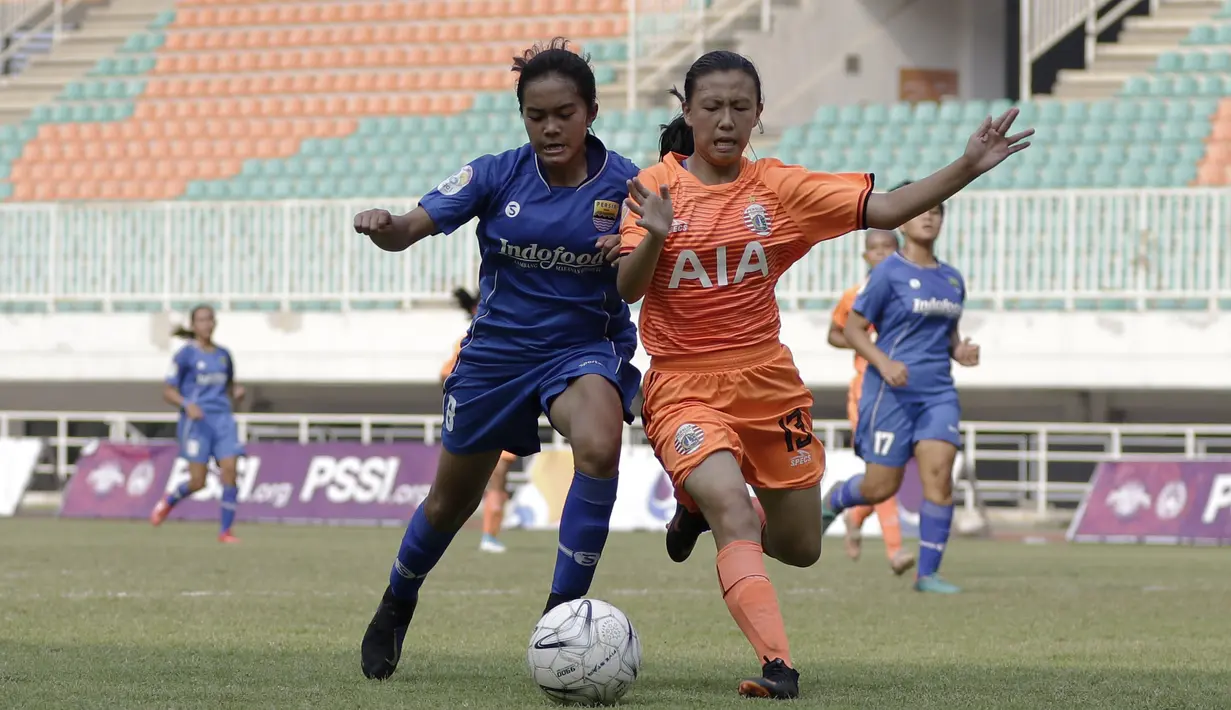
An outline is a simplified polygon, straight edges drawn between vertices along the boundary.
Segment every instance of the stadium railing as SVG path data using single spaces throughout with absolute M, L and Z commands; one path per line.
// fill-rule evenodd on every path
M 448 237 L 431 238 L 406 255 L 392 256 L 376 249 L 352 230 L 353 213 L 377 205 L 396 211 L 408 210 L 416 201 L 404 198 L 350 201 L 90 203 L 0 203 L 0 309 L 8 311 L 173 311 L 204 299 L 225 310 L 339 310 L 410 307 L 416 303 L 447 301 L 453 288 L 473 282 L 479 266 L 472 224 Z M 963 194 L 950 202 L 939 254 L 962 271 L 969 287 L 968 307 L 976 309 L 1087 310 L 1231 310 L 1231 192 L 1210 187 L 1146 190 L 982 191 Z M 780 301 L 788 308 L 826 307 L 863 272 L 861 239 L 848 237 L 818 247 L 787 272 L 777 288 Z
M 1085 494 L 1096 465 L 1102 461 L 1160 457 L 1198 459 L 1231 454 L 1231 425 L 1107 424 L 1083 423 L 963 422 L 963 456 L 978 476 L 979 493 L 986 503 L 1014 506 L 1044 516 L 1051 506 L 1075 506 Z M 0 411 L 0 436 L 33 436 L 46 440 L 48 454 L 35 473 L 55 478 L 61 486 L 73 473 L 80 448 L 95 440 L 141 443 L 174 441 L 175 413 L 35 411 Z M 239 414 L 237 418 L 241 439 L 248 441 L 286 441 L 304 443 L 355 441 L 363 443 L 405 441 L 437 442 L 442 420 L 440 416 L 273 414 Z M 849 445 L 849 426 L 845 420 L 815 420 L 814 431 L 830 451 Z M 625 427 L 625 445 L 643 445 L 647 442 L 639 426 Z M 563 439 L 544 420 L 540 423 L 543 442 L 564 445 Z M 973 499 L 970 482 L 958 480 L 957 497 L 968 505 Z

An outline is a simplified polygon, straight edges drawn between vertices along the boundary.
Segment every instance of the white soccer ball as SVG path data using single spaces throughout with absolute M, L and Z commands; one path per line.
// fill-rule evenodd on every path
M 595 599 L 581 599 L 557 606 L 540 619 L 532 632 L 528 648 L 528 664 L 533 680 L 548 697 L 561 704 L 586 705 L 603 705 L 615 703 L 630 689 L 638 675 L 641 659 L 641 650 L 638 635 L 624 613 L 609 603 Z

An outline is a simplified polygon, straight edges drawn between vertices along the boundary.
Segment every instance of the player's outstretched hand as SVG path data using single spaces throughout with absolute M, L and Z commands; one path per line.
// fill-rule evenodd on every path
M 380 209 L 372 209 L 357 214 L 354 219 L 354 228 L 357 233 L 369 236 L 384 236 L 394 233 L 394 219 L 392 214 L 386 210 Z
M 961 365 L 967 367 L 973 367 L 979 365 L 980 357 L 980 347 L 972 342 L 970 338 L 966 338 L 954 348 L 953 358 Z
M 908 381 L 908 370 L 904 363 L 897 361 L 890 361 L 884 368 L 880 368 L 879 371 L 884 381 L 892 387 L 898 387 L 905 386 Z
M 619 261 L 621 249 L 621 239 L 619 233 L 615 233 L 602 236 L 595 244 L 603 253 L 604 258 L 608 263 L 615 264 Z
M 1001 163 L 1011 155 L 1027 148 L 1031 144 L 1025 140 L 1034 134 L 1034 129 L 1028 129 L 1015 134 L 1008 134 L 1019 113 L 1018 108 L 1012 108 L 997 118 L 987 117 L 968 141 L 963 157 L 976 176 L 984 174 Z
M 646 229 L 649 234 L 660 239 L 665 239 L 670 231 L 674 216 L 670 194 L 667 185 L 659 185 L 657 193 L 652 192 L 639 182 L 638 178 L 628 181 L 629 196 L 624 202 L 630 210 L 641 219 L 636 220 L 636 225 Z

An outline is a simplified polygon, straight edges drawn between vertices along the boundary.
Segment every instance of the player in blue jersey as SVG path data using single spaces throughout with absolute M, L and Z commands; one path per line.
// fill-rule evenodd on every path
M 234 360 L 229 350 L 214 343 L 212 338 L 216 323 L 215 312 L 209 305 L 199 305 L 190 314 L 190 329 L 178 328 L 173 335 L 191 340 L 176 353 L 164 383 L 163 399 L 180 411 L 177 432 L 181 457 L 188 461 L 190 479 L 157 503 L 150 516 L 151 524 L 160 525 L 178 503 L 204 487 L 209 459 L 213 458 L 219 466 L 223 488 L 218 541 L 225 543 L 239 542 L 232 532 L 237 506 L 237 458 L 245 453 L 239 438 L 232 405 L 244 397 L 244 389 L 236 383 Z
M 587 61 L 567 49 L 567 41 L 558 38 L 547 47 L 537 46 L 513 62 L 519 76 L 516 91 L 529 142 L 521 148 L 474 159 L 423 197 L 416 209 L 400 217 L 375 209 L 357 215 L 354 228 L 386 251 L 401 251 L 430 235 L 452 232 L 475 218 L 481 256 L 479 305 L 451 375 L 444 381 L 442 450 L 435 483 L 408 525 L 386 589 L 362 642 L 361 663 L 364 676 L 383 679 L 394 673 L 423 582 L 461 526 L 475 511 L 502 450 L 521 457 L 540 451 L 538 420 L 542 413 L 571 444 L 576 471 L 562 511 L 556 567 L 546 609 L 587 594 L 605 542 L 615 497 L 623 422 L 632 422 L 631 405 L 641 377 L 631 363 L 636 346 L 636 330 L 616 289 L 617 224 L 621 203 L 638 168 L 588 133 L 598 111 L 595 78 Z
M 953 516 L 952 471 L 960 441 L 960 403 L 951 372 L 951 359 L 966 367 L 979 364 L 979 347 L 960 335 L 959 324 L 966 295 L 965 283 L 958 270 L 936 258 L 934 248 L 944 219 L 943 204 L 905 223 L 900 229 L 905 245 L 874 269 L 854 302 L 844 333 L 850 345 L 870 363 L 864 379 L 855 442 L 857 452 L 867 465 L 866 474 L 854 477 L 832 490 L 822 513 L 826 524 L 847 507 L 884 502 L 899 490 L 907 461 L 913 456 L 918 462 L 924 497 L 920 513 L 920 551 L 915 589 L 922 592 L 953 594 L 961 590 L 938 575 Z M 879 335 L 874 344 L 867 330 L 870 324 Z

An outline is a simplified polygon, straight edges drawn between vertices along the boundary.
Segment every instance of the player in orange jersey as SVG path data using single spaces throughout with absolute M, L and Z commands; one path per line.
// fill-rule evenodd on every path
M 848 509 L 843 515 L 846 528 L 845 543 L 847 554 L 853 560 L 859 560 L 862 545 L 861 526 L 874 509 L 881 524 L 883 538 L 891 569 L 897 575 L 902 575 L 915 565 L 915 556 L 903 548 L 896 496 L 892 496 L 874 506 L 859 506 Z M 899 248 L 896 234 L 890 231 L 873 229 L 866 232 L 863 258 L 870 271 Z M 863 284 L 852 287 L 845 292 L 833 312 L 828 337 L 828 343 L 837 348 L 848 349 L 852 347 L 843 333 L 852 306 Z M 858 416 L 858 405 L 862 389 L 863 375 L 868 362 L 856 353 L 854 357 L 855 374 L 848 389 L 847 411 L 852 433 L 856 431 Z
M 483 510 L 482 533 L 479 549 L 484 552 L 501 553 L 506 552 L 506 547 L 499 539 L 506 504 L 509 498 L 507 476 L 512 464 L 518 459 L 515 455 L 505 451 L 501 455 L 494 469 L 483 498 Z M 459 305 L 473 320 L 479 302 L 477 297 L 462 287 L 452 292 Z M 440 376 L 442 384 L 455 369 L 464 337 L 456 342 L 450 359 L 443 365 Z
M 617 281 L 620 296 L 630 303 L 643 299 L 639 330 L 652 362 L 643 382 L 645 432 L 675 486 L 679 505 L 667 533 L 668 554 L 678 562 L 688 557 L 700 533 L 711 529 L 716 540 L 718 581 L 727 607 L 763 663 L 760 676 L 739 683 L 743 697 L 796 698 L 800 689 L 775 591 L 767 576 L 763 554 L 803 568 L 819 560 L 822 528 L 820 487 L 825 451 L 810 429 L 812 398 L 779 336 L 780 320 L 774 286 L 786 269 L 817 243 L 868 227 L 893 229 L 946 199 L 1026 145 L 1030 131 L 1006 137 L 1017 111 L 986 119 L 970 139 L 962 156 L 935 174 L 893 192 L 874 194 L 872 175 L 816 173 L 772 159 L 750 161 L 742 157 L 763 109 L 760 77 L 749 60 L 733 52 L 717 51 L 699 57 L 686 74 L 681 116 L 664 129 L 661 141 L 662 162 L 644 170 L 629 185 Z M 763 508 L 761 520 L 746 490 L 751 485 Z

